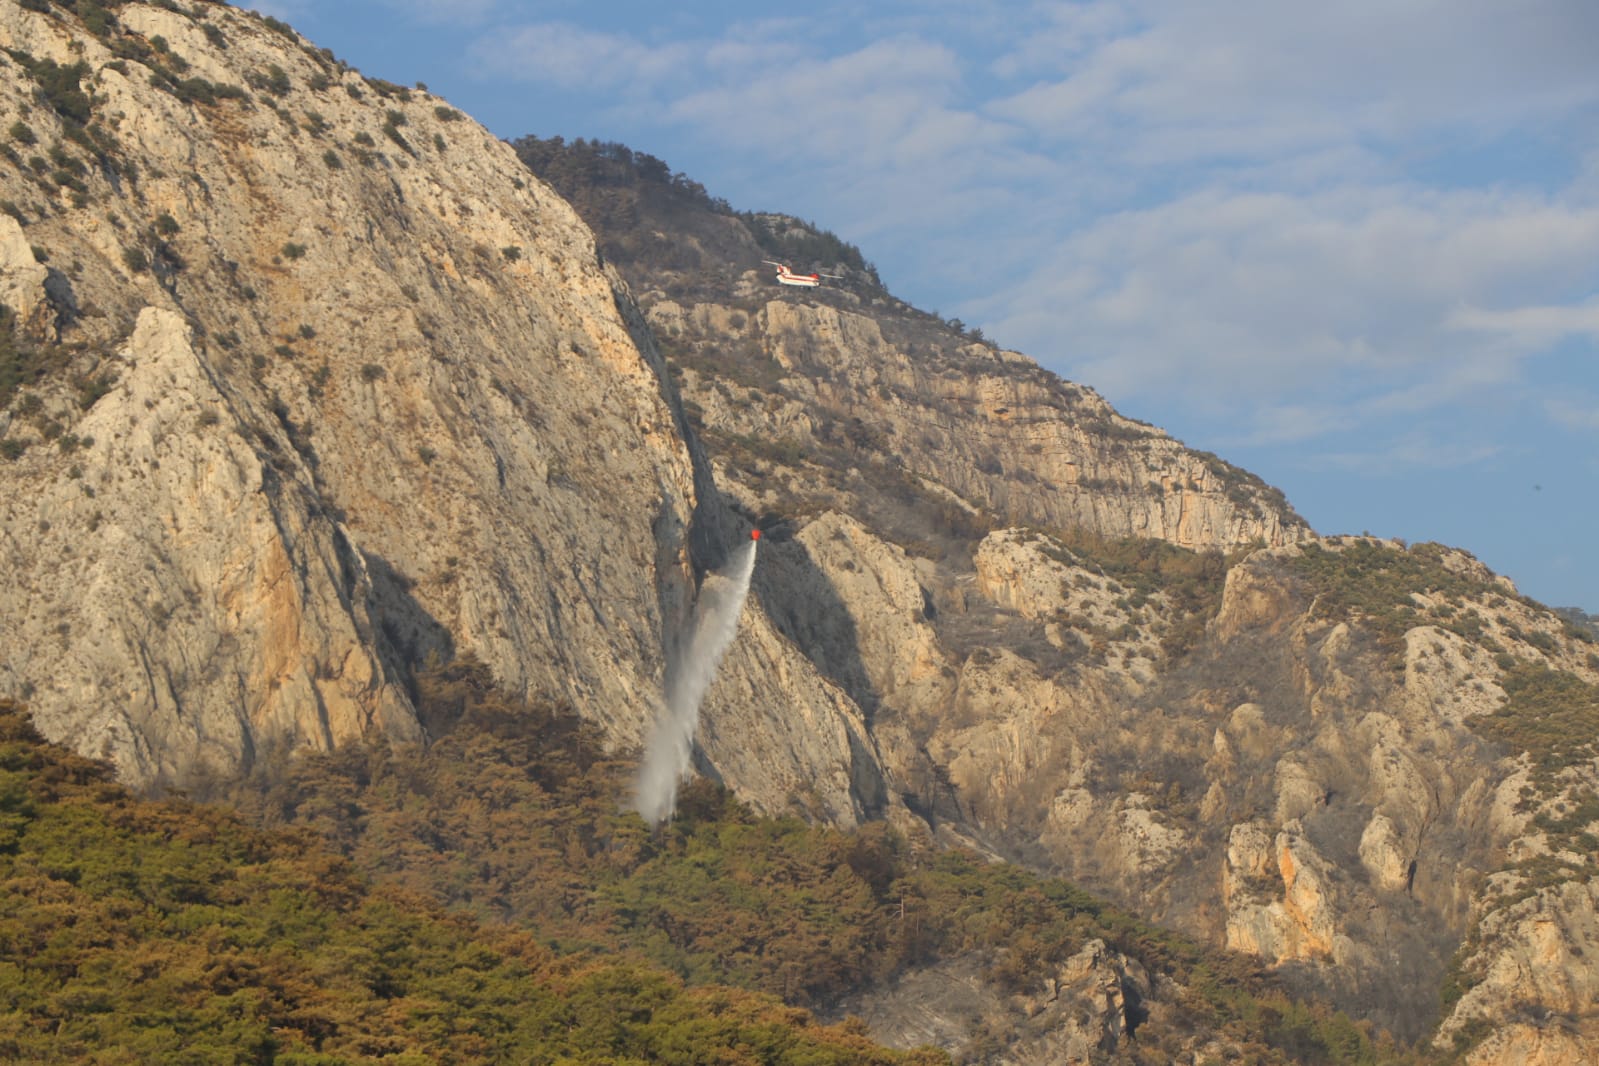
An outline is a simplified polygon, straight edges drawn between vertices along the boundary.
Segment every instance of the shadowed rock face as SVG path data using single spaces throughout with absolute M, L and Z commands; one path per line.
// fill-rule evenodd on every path
M 475 653 L 511 689 L 572 704 L 624 750 L 637 749 L 657 708 L 665 656 L 688 615 L 698 582 L 758 520 L 768 532 L 739 634 L 706 701 L 697 762 L 759 808 L 850 825 L 868 815 L 1065 874 L 1154 918 L 1263 957 L 1309 989 L 1407 1035 L 1482 1038 L 1472 1061 L 1583 1062 L 1595 1043 L 1594 752 L 1575 741 L 1547 751 L 1495 720 L 1501 706 L 1576 708 L 1599 676 L 1594 648 L 1462 554 L 1353 540 L 1322 542 L 1258 479 L 1115 413 L 1095 395 L 857 283 L 795 297 L 755 272 L 764 253 L 737 217 L 694 209 L 636 222 L 700 265 L 600 256 L 585 223 L 505 145 L 428 94 L 368 80 L 259 18 L 205 4 L 205 18 L 132 2 L 99 37 L 62 8 L 43 14 L 0 0 L 0 95 L 50 160 L 0 160 L 0 299 L 34 371 L 0 398 L 0 693 L 24 697 L 43 731 L 145 783 L 236 769 L 267 743 L 323 749 L 372 732 L 420 738 L 405 673 L 430 654 Z M 1066 1019 L 1016 1054 L 1094 1056 L 1120 1041 L 1148 982 L 1102 950 L 1053 975 L 1058 1005 L 983 1002 L 985 1011 Z M 43 61 L 83 65 L 84 103 L 40 94 Z M 919 975 L 936 999 L 971 976 L 958 968 Z
M 616 276 L 601 265 L 587 227 L 500 142 L 431 95 L 369 80 L 252 15 L 205 5 L 204 19 L 153 5 L 123 4 L 101 37 L 63 10 L 42 13 L 0 4 L 0 44 L 28 59 L 4 62 L 6 113 L 26 115 L 39 145 L 55 145 L 81 189 L 56 184 L 25 166 L 0 166 L 1 196 L 20 218 L 0 215 L 0 288 L 24 343 L 60 364 L 12 396 L 1 429 L 20 456 L 0 467 L 0 549 L 10 581 L 0 593 L 0 690 L 27 696 L 43 732 L 112 761 L 135 784 L 239 766 L 264 742 L 327 747 L 378 728 L 400 739 L 421 735 L 401 678 L 430 653 L 474 652 L 508 688 L 573 704 L 626 748 L 640 743 L 657 705 L 665 643 L 685 619 L 697 578 L 741 531 L 714 491 L 641 320 Z M 874 780 L 870 746 L 853 706 L 755 618 L 707 712 L 707 752 L 728 782 L 780 808 L 804 791 L 817 814 L 849 823 L 860 813 L 854 787 Z M 81 62 L 90 121 L 38 104 L 35 68 Z M 794 708 L 811 727 L 804 744 L 763 744 L 765 702 Z

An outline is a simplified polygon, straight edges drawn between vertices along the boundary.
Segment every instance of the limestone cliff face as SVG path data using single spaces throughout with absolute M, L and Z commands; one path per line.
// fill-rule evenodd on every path
M 1138 1027 L 1147 1020 L 1158 1026 L 1160 1004 L 1152 999 L 1153 981 L 1140 965 L 1094 938 L 1052 973 L 1042 978 L 1038 993 L 998 994 L 970 958 L 917 968 L 902 977 L 890 992 L 846 1001 L 842 1009 L 866 1022 L 876 1038 L 897 1046 L 934 1045 L 954 1049 L 959 1061 L 983 1061 L 1015 1066 L 1088 1066 L 1109 1061 L 1118 1050 L 1131 1046 Z M 1195 1038 L 1181 1061 L 1202 1061 L 1211 1049 Z M 1002 1051 L 993 1046 L 993 1033 L 1011 1034 Z
M 817 260 L 842 282 L 798 293 L 777 287 L 759 260 L 796 257 L 752 224 L 645 189 L 623 210 L 606 210 L 618 184 L 567 190 L 598 224 L 600 240 L 634 286 L 705 440 L 725 494 L 779 535 L 760 591 L 775 623 L 864 710 L 889 790 L 939 833 L 1068 877 L 1154 919 L 1263 959 L 1301 987 L 1411 1039 L 1480 1041 L 1481 1061 L 1515 1061 L 1522 1052 L 1577 1062 L 1596 1021 L 1577 1001 L 1593 974 L 1582 901 L 1595 872 L 1577 823 L 1591 807 L 1585 765 L 1599 664 L 1591 641 L 1459 551 L 1352 539 L 1319 540 L 1259 481 L 1111 411 L 1093 393 L 897 302 L 857 268 Z M 1535 978 L 1525 954 L 1537 934 L 1560 946 L 1562 965 Z M 1568 723 L 1557 750 L 1518 723 L 1547 716 Z M 638 236 L 669 224 L 689 234 L 671 245 Z
M 1299 984 L 1410 1039 L 1495 1038 L 1474 1052 L 1482 1062 L 1509 1062 L 1533 1044 L 1548 1062 L 1581 1062 L 1593 1038 L 1592 895 L 1594 855 L 1573 845 L 1595 791 L 1585 763 L 1536 784 L 1524 760 L 1480 728 L 1529 669 L 1594 686 L 1599 666 L 1588 644 L 1561 636 L 1548 611 L 1523 601 L 1464 556 L 1359 540 L 1320 541 L 1254 553 L 1229 571 L 1205 632 L 1180 656 L 1169 642 L 1183 631 L 1175 590 L 1143 596 L 1039 531 L 998 530 L 979 542 L 966 575 L 906 554 L 832 511 L 797 525 L 807 584 L 774 567 L 766 597 L 803 648 L 872 708 L 871 723 L 891 787 L 933 824 L 1067 876 L 1132 908 L 1273 964 Z M 1469 576 L 1448 594 L 1396 595 L 1411 605 L 1330 606 L 1321 567 L 1406 569 L 1420 554 L 1441 588 L 1455 566 Z M 934 1010 L 942 995 L 931 972 L 905 993 L 916 1003 L 886 1011 Z M 1439 989 L 1454 982 L 1468 991 L 1439 1014 Z M 1533 1013 L 1510 1029 L 1501 1022 L 1513 1006 Z M 874 1031 L 887 1040 L 901 1023 L 884 1019 Z
M 229 768 L 267 735 L 322 749 L 380 727 L 402 738 L 418 735 L 404 692 L 388 682 L 373 634 L 370 575 L 340 525 L 318 514 L 304 469 L 275 470 L 244 427 L 249 403 L 211 373 L 194 351 L 189 325 L 172 310 L 145 308 L 118 359 L 120 385 L 78 420 L 72 431 L 86 442 L 30 479 L 15 479 L 0 512 L 15 598 L 6 612 L 7 668 L 12 683 L 27 686 L 40 729 L 95 755 L 115 759 L 132 780 L 181 779 L 200 765 Z
M 503 144 L 429 94 L 362 78 L 278 25 L 219 5 L 124 4 L 92 27 L 66 8 L 0 1 L 0 96 L 18 124 L 0 164 L 0 298 L 21 378 L 0 385 L 0 693 L 23 697 L 48 735 L 113 761 L 136 784 L 237 767 L 265 744 L 329 747 L 370 732 L 421 738 L 404 671 L 431 655 L 477 654 L 507 686 L 575 706 L 623 749 L 637 747 L 656 708 L 665 658 L 704 574 L 752 522 L 768 530 L 740 633 L 706 702 L 697 764 L 759 807 L 849 824 L 870 816 L 1069 876 L 1151 918 L 1259 956 L 1304 987 L 1408 1037 L 1472 1044 L 1472 1062 L 1584 1062 L 1596 1039 L 1593 693 L 1599 666 L 1592 644 L 1459 552 L 1350 539 L 1321 541 L 1258 479 L 1114 412 L 1094 394 L 863 285 L 794 295 L 754 271 L 764 253 L 737 218 L 720 214 L 664 246 L 722 257 L 722 265 L 601 263 L 594 233 Z M 1012 1003 L 986 989 L 979 1017 L 925 1019 L 957 1046 L 978 1020 L 1011 1019 L 1014 1061 L 1095 1061 L 1130 1028 L 1127 995 L 1157 992 L 1116 953 L 1091 947 L 1050 980 L 1057 1000 Z M 916 979 L 963 996 L 970 972 L 933 968 Z
M 602 267 L 587 227 L 498 140 L 430 94 L 365 79 L 277 24 L 219 5 L 123 4 L 94 29 L 60 8 L 37 11 L 0 3 L 0 94 L 32 138 L 0 163 L 0 297 L 14 313 L 20 342 L 57 365 L 13 394 L 0 429 L 15 458 L 0 465 L 5 586 L 0 591 L 0 689 L 26 696 L 46 734 L 113 761 L 133 783 L 238 765 L 264 742 L 329 746 L 377 728 L 402 739 L 420 734 L 397 664 L 472 652 L 514 690 L 571 703 L 625 747 L 640 743 L 658 701 L 664 645 L 685 619 L 697 576 L 738 532 L 682 426 L 661 363 L 619 279 Z M 780 808 L 805 791 L 820 814 L 849 823 L 861 810 L 852 786 L 874 781 L 871 745 L 850 702 L 756 621 L 708 709 L 707 758 L 730 782 Z M 790 706 L 812 727 L 805 742 L 768 752 L 764 708 Z M 74 98 L 46 75 L 65 67 L 78 74 Z
M 1189 450 L 1157 429 L 1122 417 L 1090 389 L 1059 380 L 1022 355 L 967 341 L 937 347 L 909 332 L 891 339 L 877 319 L 840 297 L 838 307 L 759 297 L 759 284 L 752 273 L 738 291 L 749 295 L 740 307 L 707 303 L 685 307 L 670 299 L 646 300 L 651 325 L 675 349 L 699 355 L 684 381 L 687 392 L 702 409 L 703 425 L 715 434 L 808 450 L 842 442 L 891 455 L 907 472 L 1015 524 L 1094 530 L 1105 535 L 1151 537 L 1192 548 L 1228 547 L 1257 541 L 1275 546 L 1304 536 L 1309 530 L 1271 489 L 1215 458 Z

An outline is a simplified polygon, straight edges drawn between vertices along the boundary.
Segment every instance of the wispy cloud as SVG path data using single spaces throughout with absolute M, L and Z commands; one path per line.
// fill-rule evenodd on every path
M 1178 0 L 1041 1 L 992 18 L 963 5 L 889 3 L 847 35 L 824 4 L 728 23 L 685 36 L 662 27 L 601 30 L 570 21 L 497 26 L 472 48 L 485 73 L 605 97 L 641 127 L 671 130 L 759 189 L 757 206 L 826 210 L 826 222 L 873 253 L 892 281 L 921 291 L 921 302 L 982 325 L 989 334 L 1147 414 L 1181 409 L 1184 418 L 1248 442 L 1303 442 L 1350 431 L 1370 419 L 1423 414 L 1504 388 L 1550 342 L 1599 336 L 1599 305 L 1583 302 L 1599 289 L 1599 153 L 1580 156 L 1564 148 L 1572 131 L 1599 120 L 1590 41 L 1599 40 L 1599 6 L 1577 0 L 1402 0 L 1311 6 L 1228 0 L 1198 8 Z M 1510 147 L 1566 160 L 1525 180 L 1506 180 L 1498 170 Z M 1420 463 L 1427 448 L 1400 449 Z
M 1378 448 L 1320 453 L 1306 460 L 1306 466 L 1355 473 L 1373 477 L 1405 477 L 1417 470 L 1446 470 L 1467 468 L 1499 456 L 1505 449 L 1494 443 L 1473 443 L 1422 432 L 1413 432 L 1402 435 Z
M 1592 41 L 1599 38 L 1599 9 L 1578 0 L 1534 0 L 1511 7 L 1488 0 L 1403 0 L 1387 3 L 1288 5 L 1248 0 L 1228 0 L 1200 6 L 1175 0 L 1106 0 L 1084 5 L 1045 5 L 1047 24 L 1035 27 L 1003 63 L 1036 76 L 1033 84 L 995 105 L 1045 131 L 1067 136 L 1098 131 L 1133 149 L 1179 157 L 1184 154 L 1255 156 L 1325 139 L 1405 136 L 1421 128 L 1503 129 L 1556 109 L 1592 103 L 1599 94 L 1592 77 Z
M 1508 334 L 1520 337 L 1531 343 L 1539 343 L 1571 335 L 1584 335 L 1599 339 L 1599 297 L 1575 305 L 1531 306 L 1494 310 L 1465 306 L 1452 313 L 1446 324 L 1457 329 Z
M 517 27 L 478 39 L 471 48 L 482 75 L 524 82 L 539 82 L 565 89 L 581 89 L 593 91 L 649 89 L 664 78 L 684 75 L 686 67 L 702 71 L 704 51 L 687 42 L 651 47 L 626 36 L 592 30 L 567 22 L 548 22 Z
M 1212 188 L 1148 208 L 1114 213 L 1070 234 L 1053 255 L 993 305 L 994 331 L 1033 350 L 1053 348 L 1074 361 L 1084 357 L 1112 391 L 1148 396 L 1225 387 L 1243 405 L 1283 389 L 1334 386 L 1349 374 L 1369 374 L 1378 380 L 1429 367 L 1442 369 L 1484 359 L 1513 360 L 1527 354 L 1492 337 L 1462 338 L 1459 327 L 1591 327 L 1594 308 L 1539 308 L 1496 315 L 1460 311 L 1508 292 L 1556 292 L 1592 275 L 1599 260 L 1599 209 L 1534 199 L 1383 186 L 1314 193 L 1254 193 Z M 1070 322 L 1070 349 L 1059 341 L 1061 322 Z
M 1586 433 L 1599 433 L 1599 395 L 1588 390 L 1549 399 L 1545 408 L 1550 417 L 1567 428 Z
M 472 26 L 480 24 L 489 18 L 500 5 L 496 0 L 380 0 L 381 4 L 401 17 L 410 18 L 430 26 L 447 24 Z

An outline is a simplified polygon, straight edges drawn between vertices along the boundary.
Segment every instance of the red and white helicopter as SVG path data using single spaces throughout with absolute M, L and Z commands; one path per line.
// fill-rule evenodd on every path
M 822 278 L 840 279 L 843 275 L 811 273 L 807 274 L 794 272 L 785 264 L 774 261 L 762 261 L 776 268 L 776 278 L 780 284 L 799 287 L 819 287 Z

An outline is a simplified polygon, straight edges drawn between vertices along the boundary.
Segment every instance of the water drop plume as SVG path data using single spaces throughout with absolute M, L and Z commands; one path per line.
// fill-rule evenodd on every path
M 708 575 L 702 584 L 688 639 L 679 643 L 676 659 L 667 664 L 664 706 L 651 734 L 640 770 L 636 793 L 636 810 L 653 826 L 674 814 L 678 787 L 690 772 L 693 740 L 698 728 L 699 708 L 720 661 L 734 637 L 753 571 L 758 540 L 751 538 L 734 554 L 724 572 Z

